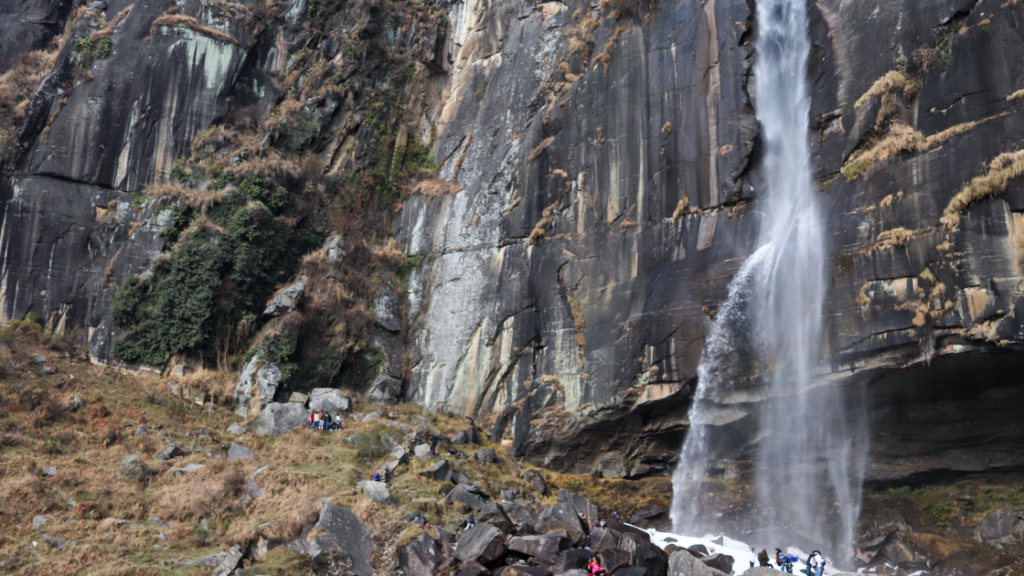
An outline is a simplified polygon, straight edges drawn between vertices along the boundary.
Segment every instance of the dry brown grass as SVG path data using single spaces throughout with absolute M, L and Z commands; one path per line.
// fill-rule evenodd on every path
M 186 28 L 214 39 L 230 44 L 239 45 L 238 40 L 228 34 L 202 24 L 193 17 L 175 14 L 166 14 L 154 20 L 151 26 L 149 37 L 152 37 L 158 28 L 162 27 L 169 28 Z
M 673 213 L 672 217 L 673 221 L 677 222 L 684 216 L 691 212 L 689 199 L 687 196 L 683 196 L 679 201 Z
M 144 190 L 145 195 L 157 198 L 167 196 L 179 199 L 183 203 L 199 209 L 203 212 L 216 205 L 224 199 L 225 195 L 224 191 L 214 191 L 184 188 L 173 184 L 165 183 L 159 183 L 147 186 Z
M 12 67 L 0 77 L 0 116 L 16 125 L 25 115 L 31 96 L 52 68 L 59 52 L 57 47 L 34 51 L 27 53 L 18 65 Z
M 463 188 L 445 180 L 437 179 L 428 179 L 416 184 L 412 190 L 412 194 L 419 194 L 428 197 L 438 197 L 459 192 Z
M 129 13 L 135 4 L 130 4 L 117 13 L 114 18 L 108 21 L 100 28 L 91 34 L 91 39 L 95 41 L 111 35 L 117 26 Z
M 585 317 L 578 299 L 571 293 L 567 295 L 570 306 L 571 313 L 573 318 L 575 333 L 575 340 L 577 347 L 577 355 L 579 362 L 583 363 L 585 360 L 585 349 L 586 345 L 585 330 Z
M 625 31 L 625 27 L 619 25 L 613 33 L 609 40 L 604 47 L 603 52 L 595 58 L 594 67 L 599 62 L 603 65 L 603 69 L 606 74 L 609 62 L 615 47 L 623 31 Z
M 569 54 L 579 54 L 585 66 L 590 58 L 594 43 L 593 32 L 599 25 L 599 19 L 589 15 L 581 18 L 574 15 L 576 23 L 569 27 L 566 35 L 569 41 Z
M 533 161 L 537 159 L 544 150 L 554 141 L 555 137 L 552 136 L 545 139 L 537 146 L 532 150 L 528 157 L 528 161 Z
M 232 396 L 237 379 L 235 374 L 229 371 L 213 370 L 204 367 L 200 367 L 190 371 L 182 378 L 180 383 L 207 393 L 215 404 L 226 404 Z
M 970 205 L 983 199 L 997 196 L 1005 192 L 1009 181 L 1024 176 L 1024 150 L 1001 154 L 991 161 L 985 174 L 974 178 L 962 187 L 952 199 L 944 210 L 940 223 L 949 230 L 955 230 L 959 225 L 960 218 Z
M 537 223 L 531 232 L 527 240 L 530 245 L 536 245 L 546 237 L 546 227 L 551 223 L 551 219 L 547 217 L 544 217 Z
M 886 135 L 868 147 L 857 151 L 849 157 L 843 166 L 843 173 L 847 180 L 853 180 L 864 169 L 871 165 L 899 155 L 905 152 L 923 152 L 937 147 L 954 137 L 964 133 L 988 121 L 1006 115 L 1003 113 L 980 120 L 958 124 L 940 132 L 927 137 L 920 132 L 905 124 L 900 123 L 894 124 L 890 127 Z
M 904 74 L 896 70 L 892 70 L 877 80 L 855 103 L 855 108 L 859 108 L 867 104 L 875 98 L 891 93 L 902 90 L 907 97 L 911 97 L 915 94 L 919 87 L 916 82 L 907 78 Z

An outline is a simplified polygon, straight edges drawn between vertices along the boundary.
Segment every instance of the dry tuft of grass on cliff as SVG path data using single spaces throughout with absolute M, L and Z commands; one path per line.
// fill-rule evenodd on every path
M 203 25 L 193 17 L 176 14 L 166 14 L 154 20 L 151 26 L 149 38 L 151 38 L 159 27 L 174 28 L 185 28 L 223 42 L 236 45 L 239 45 L 239 41 L 230 35 L 211 27 Z
M 1024 150 L 1001 154 L 991 161 L 985 174 L 974 178 L 968 183 L 963 186 L 947 205 L 940 220 L 941 224 L 951 231 L 958 227 L 961 216 L 967 210 L 970 205 L 983 199 L 997 196 L 1006 191 L 1009 181 L 1024 176 Z

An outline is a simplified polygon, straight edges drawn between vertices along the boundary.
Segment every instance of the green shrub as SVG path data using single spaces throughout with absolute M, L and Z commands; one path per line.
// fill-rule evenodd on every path
M 219 269 L 223 266 L 225 255 L 217 246 L 208 242 L 201 231 L 191 233 L 172 253 L 169 263 L 151 272 L 149 279 L 130 278 L 117 293 L 110 309 L 111 318 L 116 325 L 126 329 L 125 335 L 115 341 L 112 351 L 114 355 L 130 362 L 137 361 L 155 365 L 163 364 L 169 356 L 183 350 L 207 348 L 211 343 L 213 323 L 215 289 L 222 283 Z
M 317 234 L 294 229 L 282 219 L 275 218 L 262 202 L 248 205 L 224 204 L 208 216 L 220 229 L 202 226 L 190 232 L 177 244 L 165 247 L 169 256 L 154 260 L 145 278 L 131 278 L 122 285 L 110 307 L 111 320 L 126 333 L 114 343 L 113 354 L 121 359 L 159 365 L 178 352 L 196 350 L 212 358 L 217 339 L 237 335 L 241 322 L 259 317 L 269 297 L 278 285 L 290 277 L 302 255 L 322 241 Z M 172 208 L 173 225 L 161 234 L 168 244 L 190 226 L 195 215 L 191 208 L 176 206 Z M 283 205 L 284 193 L 252 178 L 249 192 Z M 281 359 L 282 374 L 291 367 Z
M 909 495 L 912 490 L 910 486 L 903 486 L 896 488 L 888 488 L 887 492 L 889 496 L 900 497 Z
M 287 197 L 274 183 L 264 179 L 258 174 L 253 173 L 248 175 L 238 186 L 239 193 L 246 199 L 258 201 L 265 205 L 273 214 L 277 214 L 281 212 L 287 204 Z
M 210 185 L 209 189 L 213 191 L 218 191 L 223 189 L 233 180 L 233 176 L 230 172 L 222 171 Z

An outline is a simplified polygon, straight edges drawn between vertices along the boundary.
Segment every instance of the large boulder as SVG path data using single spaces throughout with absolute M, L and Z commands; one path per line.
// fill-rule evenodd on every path
M 557 498 L 559 503 L 566 503 L 571 505 L 577 513 L 582 513 L 588 523 L 592 525 L 599 519 L 597 506 L 590 502 L 587 498 L 564 489 L 559 489 L 557 493 Z
M 214 569 L 210 576 L 230 576 L 238 566 L 241 561 L 244 554 L 243 548 L 239 545 L 234 545 L 229 551 L 225 553 L 220 563 Z
M 402 380 L 386 374 L 380 374 L 375 378 L 371 384 L 370 389 L 366 392 L 365 399 L 370 402 L 384 404 L 396 404 L 401 400 L 402 386 Z
M 372 481 L 362 481 L 357 483 L 356 487 L 362 490 L 365 496 L 375 503 L 382 504 L 389 504 L 391 501 L 389 492 L 387 486 L 384 482 L 376 482 Z
M 729 576 L 728 574 L 708 566 L 703 563 L 689 552 L 685 550 L 677 550 L 669 557 L 667 576 Z
M 233 442 L 232 442 L 228 450 L 227 459 L 230 462 L 243 459 L 251 459 L 255 456 L 250 449 Z
M 455 445 L 474 444 L 478 443 L 478 436 L 474 427 L 470 427 L 458 433 L 452 438 L 451 443 Z
M 584 569 L 587 567 L 591 554 L 589 550 L 583 549 L 570 549 L 560 554 L 552 561 L 550 569 L 553 574 L 560 574 L 570 570 L 579 569 Z
M 581 522 L 575 510 L 571 505 L 564 503 L 559 503 L 548 508 L 540 515 L 536 528 L 539 533 L 547 533 L 560 530 L 564 530 L 574 544 L 579 544 L 585 536 L 585 532 Z
M 528 524 L 535 527 L 538 522 L 538 515 L 532 510 L 518 501 L 514 501 L 504 506 L 504 508 L 509 517 L 517 524 Z
M 319 519 L 311 532 L 307 542 L 308 552 L 313 569 L 318 573 L 351 576 L 373 576 L 374 572 L 370 562 L 374 546 L 370 537 L 370 532 L 359 520 L 351 510 L 326 503 L 321 510 Z
M 501 505 L 493 501 L 486 501 L 480 510 L 477 519 L 479 521 L 488 523 L 497 527 L 505 534 L 511 533 L 514 525 L 514 523 Z
M 498 461 L 497 455 L 494 449 L 488 448 L 482 448 L 477 450 L 476 455 L 476 459 L 484 463 L 494 463 Z
M 497 527 L 479 521 L 475 526 L 462 534 L 454 552 L 454 556 L 463 562 L 476 561 L 486 564 L 495 561 L 503 555 L 505 549 L 503 543 L 504 535 Z
M 308 420 L 308 413 L 301 405 L 290 403 L 271 403 L 266 406 L 254 423 L 255 433 L 260 436 L 276 436 L 305 425 Z
M 416 575 L 433 576 L 438 573 L 438 568 L 444 561 L 443 547 L 427 533 L 423 532 L 416 537 L 413 541 L 399 548 L 396 553 L 398 564 L 404 574 L 411 576 Z
M 446 504 L 451 505 L 458 502 L 466 505 L 470 508 L 478 511 L 482 510 L 486 501 L 477 494 L 473 493 L 470 488 L 464 485 L 458 485 L 448 493 L 445 499 Z
M 544 562 L 550 562 L 559 554 L 571 546 L 571 542 L 564 530 L 541 535 L 536 535 L 513 537 L 507 543 L 507 549 L 513 551 L 536 558 Z
M 1004 549 L 1012 547 L 1024 540 L 1024 510 L 999 509 L 987 514 L 978 525 L 975 536 L 978 541 L 986 543 L 998 549 Z
M 631 558 L 631 554 L 627 551 L 617 548 L 605 548 L 597 552 L 603 565 L 610 573 L 614 573 L 618 570 L 629 565 Z
M 187 455 L 189 453 L 177 446 L 169 446 L 157 453 L 156 457 L 161 460 L 169 460 Z
M 524 472 L 524 480 L 530 483 L 534 490 L 542 495 L 546 494 L 547 489 L 545 481 L 542 474 L 537 470 L 531 469 Z
M 421 472 L 420 474 L 430 479 L 440 481 L 447 481 L 451 473 L 451 468 L 448 460 L 441 460 L 426 470 Z
M 234 404 L 236 413 L 243 415 L 257 412 L 273 402 L 276 393 L 281 384 L 282 375 L 278 366 L 272 362 L 264 362 L 264 350 L 258 350 L 246 364 L 241 372 L 234 391 Z
M 336 416 L 349 410 L 351 406 L 351 402 L 349 398 L 342 395 L 341 390 L 330 388 L 314 388 L 309 395 L 309 410 L 315 412 L 324 411 Z
M 733 567 L 736 559 L 729 555 L 719 553 L 715 553 L 700 559 L 704 564 L 712 568 L 719 570 L 728 574 L 732 574 Z
M 591 550 L 598 551 L 605 548 L 615 548 L 617 545 L 619 536 L 612 530 L 608 528 L 602 528 L 594 528 L 591 532 Z

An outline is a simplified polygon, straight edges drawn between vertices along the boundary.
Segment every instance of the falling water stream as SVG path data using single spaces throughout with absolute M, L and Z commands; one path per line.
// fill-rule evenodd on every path
M 865 426 L 862 408 L 855 395 L 836 386 L 816 386 L 815 378 L 823 352 L 823 303 L 826 287 L 827 235 L 811 173 L 808 134 L 809 99 L 804 76 L 810 47 L 805 0 L 758 0 L 757 5 L 758 32 L 755 71 L 757 110 L 765 150 L 764 169 L 766 188 L 756 203 L 761 222 L 757 248 L 733 278 L 705 348 L 698 375 L 699 383 L 689 417 L 691 424 L 673 480 L 672 526 L 676 533 L 701 534 L 715 521 L 698 507 L 700 489 L 718 460 L 748 455 L 752 458 L 757 510 L 770 510 L 744 530 L 767 547 L 797 541 L 818 545 L 833 558 L 847 557 L 860 506 Z

